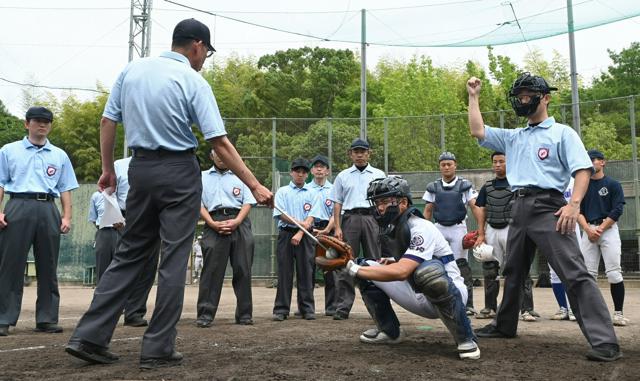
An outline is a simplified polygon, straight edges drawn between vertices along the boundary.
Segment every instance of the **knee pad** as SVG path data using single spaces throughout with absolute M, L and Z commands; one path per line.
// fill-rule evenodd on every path
M 497 278 L 499 274 L 499 263 L 496 261 L 491 261 L 487 262 L 483 262 L 482 264 L 483 272 L 484 277 L 493 280 Z
M 449 279 L 445 270 L 444 265 L 440 260 L 429 260 L 422 263 L 415 271 L 413 277 L 417 289 L 430 299 L 440 299 L 448 295 L 449 291 Z
M 613 270 L 606 273 L 608 280 L 609 284 L 615 284 L 619 283 L 623 281 L 623 277 L 620 270 Z
M 472 277 L 472 272 L 469 264 L 467 260 L 463 258 L 458 258 L 457 260 L 456 258 L 456 263 L 460 271 L 461 275 L 465 281 L 466 282 L 470 281 Z

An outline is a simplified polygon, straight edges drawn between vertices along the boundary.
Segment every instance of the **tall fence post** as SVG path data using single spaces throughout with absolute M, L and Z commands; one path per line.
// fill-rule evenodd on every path
M 566 125 L 566 117 L 567 117 L 566 113 L 566 109 L 565 105 L 562 105 L 560 106 L 561 110 L 562 123 Z
M 277 142 L 276 136 L 277 126 L 277 120 L 274 116 L 272 119 L 272 192 L 275 194 L 277 190 L 278 183 L 279 183 L 278 179 L 277 160 Z M 270 267 L 270 275 L 272 282 L 275 282 L 276 248 L 276 227 L 275 220 L 271 218 L 271 244 Z
M 629 113 L 631 134 L 632 150 L 633 171 L 634 181 L 633 185 L 634 193 L 635 215 L 635 228 L 636 238 L 638 245 L 638 249 L 637 254 L 640 260 L 640 194 L 638 181 L 639 181 L 637 154 L 637 141 L 636 136 L 635 113 L 635 96 L 631 95 L 629 98 Z
M 446 151 L 445 140 L 445 115 L 441 113 L 440 120 L 440 142 L 441 152 L 445 152 Z
M 328 121 L 328 153 L 327 151 L 329 162 L 329 168 L 333 168 L 332 161 L 332 118 L 329 118 Z
M 499 126 L 500 128 L 504 128 L 504 110 L 500 110 L 499 113 Z
M 383 121 L 384 129 L 383 133 L 384 149 L 384 170 L 385 174 L 389 174 L 388 161 L 389 148 L 388 139 L 388 118 L 384 116 Z

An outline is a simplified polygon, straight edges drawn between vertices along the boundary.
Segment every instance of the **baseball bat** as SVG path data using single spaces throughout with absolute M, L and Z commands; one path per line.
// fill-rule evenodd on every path
M 319 240 L 308 231 L 292 217 L 282 209 L 275 204 L 274 203 L 274 208 L 279 211 L 282 215 L 289 219 L 292 222 L 300 229 L 313 241 L 327 251 L 329 251 L 329 250 L 326 246 L 319 242 Z

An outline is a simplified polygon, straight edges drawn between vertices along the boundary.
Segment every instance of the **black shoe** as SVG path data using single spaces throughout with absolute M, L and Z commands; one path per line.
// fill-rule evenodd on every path
M 273 316 L 273 321 L 283 321 L 287 319 L 287 315 L 280 313 L 274 313 Z
M 213 324 L 213 320 L 206 318 L 198 318 L 196 321 L 196 326 L 200 328 L 207 328 L 211 326 Z
M 609 362 L 617 360 L 623 357 L 622 353 L 619 350 L 619 346 L 615 344 L 603 344 L 593 348 L 587 352 L 586 356 L 589 360 L 596 361 Z
M 0 336 L 8 336 L 9 332 L 9 326 L 7 325 L 0 325 Z
M 130 319 L 125 319 L 124 324 L 124 326 L 137 327 L 143 327 L 148 326 L 148 321 L 140 316 L 136 316 Z
M 99 347 L 85 342 L 72 342 L 65 347 L 65 351 L 71 355 L 93 364 L 111 364 L 119 360 L 118 356 L 104 348 Z
M 183 355 L 181 353 L 174 350 L 170 356 L 163 358 L 141 358 L 139 368 L 145 370 L 150 370 L 160 368 L 176 366 L 181 365 L 183 359 Z
M 306 320 L 315 320 L 316 318 L 314 313 L 306 313 L 308 314 L 304 314 L 303 317 Z
M 494 326 L 494 325 L 490 324 L 484 327 L 477 329 L 474 331 L 478 337 L 487 338 L 512 338 L 516 336 L 514 335 L 508 335 L 501 332 Z
M 348 314 L 340 313 L 341 312 L 336 312 L 333 316 L 333 320 L 347 320 L 349 316 Z
M 53 333 L 59 333 L 63 332 L 63 328 L 58 325 L 54 323 L 37 323 L 34 332 Z
M 302 316 L 302 313 L 299 311 L 295 311 L 294 314 L 294 316 L 298 317 Z
M 243 325 L 254 325 L 254 324 L 253 320 L 249 319 L 247 320 L 236 320 L 236 324 Z
M 325 316 L 334 316 L 336 312 L 334 311 L 325 311 Z

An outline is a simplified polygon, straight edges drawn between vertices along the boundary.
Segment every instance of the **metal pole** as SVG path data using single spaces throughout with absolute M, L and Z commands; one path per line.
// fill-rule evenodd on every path
M 367 93 L 366 76 L 367 65 L 366 64 L 366 10 L 362 8 L 361 13 L 361 102 L 360 125 L 360 138 L 366 140 L 367 136 L 367 101 L 366 97 Z
M 384 170 L 385 174 L 389 174 L 388 161 L 388 152 L 389 148 L 388 139 L 388 118 L 384 117 L 383 121 L 384 125 Z
M 580 117 L 578 86 L 575 49 L 573 13 L 572 4 L 572 0 L 567 0 L 568 30 L 570 54 L 571 85 L 572 101 L 572 107 L 573 127 L 580 137 L 581 136 Z
M 278 183 L 277 179 L 278 175 L 276 162 L 277 158 L 276 153 L 276 133 L 277 121 L 274 116 L 272 119 L 272 192 L 275 194 L 277 190 Z M 276 227 L 275 220 L 271 218 L 271 235 L 270 276 L 273 282 L 275 283 L 275 279 L 276 273 L 275 274 L 276 258 Z
M 635 230 L 638 247 L 637 255 L 640 257 L 640 188 L 638 183 L 639 179 L 638 167 L 637 148 L 635 117 L 635 98 L 633 95 L 629 97 L 629 113 L 631 133 L 632 151 L 633 172 L 634 180 L 633 186 L 634 192 L 635 220 Z
M 499 112 L 499 124 L 500 128 L 504 128 L 504 112 L 505 111 L 501 110 Z
M 445 118 L 444 114 L 441 114 L 440 119 L 440 143 L 441 151 L 444 152 L 446 151 L 445 140 Z
M 332 163 L 332 118 L 329 118 L 328 131 L 328 154 L 329 164 L 329 168 L 333 168 Z

